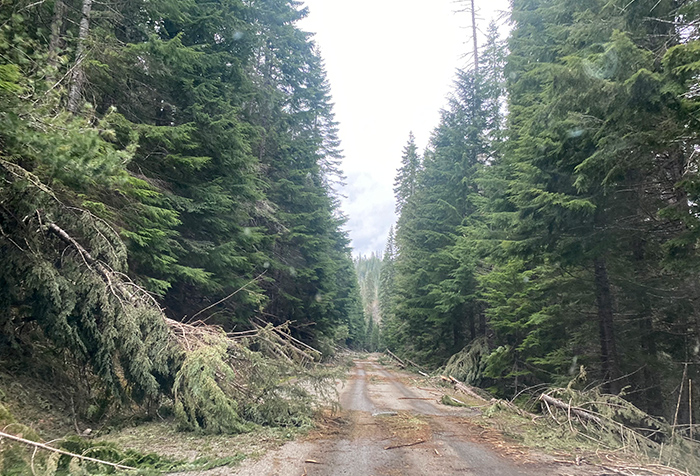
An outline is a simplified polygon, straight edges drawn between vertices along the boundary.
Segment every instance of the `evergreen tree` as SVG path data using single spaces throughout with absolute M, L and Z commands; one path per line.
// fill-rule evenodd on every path
M 653 304 L 644 295 L 657 285 L 664 268 L 659 259 L 679 224 L 668 210 L 688 201 L 678 198 L 678 174 L 674 179 L 674 159 L 684 155 L 673 115 L 668 114 L 678 99 L 663 94 L 661 62 L 667 46 L 677 40 L 666 24 L 675 13 L 671 2 L 658 2 L 660 20 L 642 21 L 638 13 L 655 6 L 641 1 L 633 9 L 612 12 L 601 2 L 514 2 L 515 29 L 511 35 L 509 65 L 509 142 L 504 170 L 508 181 L 506 200 L 511 204 L 502 208 L 511 221 L 503 231 L 502 260 L 496 267 L 517 272 L 516 278 L 507 273 L 488 283 L 491 325 L 501 330 L 501 343 L 513 337 L 517 328 L 525 332 L 498 356 L 508 368 L 527 369 L 528 375 L 566 375 L 567 370 L 581 363 L 612 392 L 629 383 L 646 389 L 635 398 L 646 409 L 659 404 L 652 382 L 641 373 L 625 381 L 619 377 L 635 370 L 641 356 L 636 349 L 646 348 L 648 366 L 659 368 L 655 327 L 667 328 L 664 315 L 680 301 L 662 299 Z M 504 298 L 513 300 L 512 311 L 533 307 L 519 317 L 501 307 Z M 623 308 L 628 316 L 623 324 L 617 317 Z M 635 284 L 629 281 L 629 270 L 635 270 Z M 678 275 L 671 279 L 679 284 L 685 277 Z M 654 127 L 662 116 L 662 129 Z
M 373 352 L 377 351 L 379 346 L 379 331 L 382 320 L 380 305 L 380 279 L 382 267 L 382 260 L 375 254 L 373 253 L 368 257 L 360 255 L 355 261 L 355 270 L 356 268 L 361 293 L 366 323 L 365 347 L 368 351 Z
M 379 291 L 379 307 L 381 319 L 381 332 L 382 340 L 388 348 L 394 351 L 398 351 L 404 336 L 400 322 L 396 319 L 395 310 L 396 304 L 395 295 L 396 291 L 395 286 L 395 281 L 396 271 L 395 267 L 396 257 L 396 246 L 394 230 L 393 224 L 389 230 L 386 246 L 383 254 L 380 274 Z
M 162 322 L 140 309 L 121 308 L 102 278 L 81 274 L 80 263 L 128 276 L 155 294 L 169 316 L 182 320 L 199 319 L 229 328 L 250 326 L 251 319 L 290 324 L 294 335 L 331 351 L 336 344 L 364 346 L 366 329 L 349 243 L 333 186 L 343 179 L 337 167 L 341 155 L 327 81 L 314 45 L 295 23 L 307 13 L 298 3 L 279 0 L 209 2 L 166 0 L 145 3 L 131 0 L 108 5 L 87 0 L 58 0 L 51 2 L 0 2 L 0 158 L 5 186 L 0 191 L 0 245 L 5 259 L 0 283 L 1 331 L 2 352 L 32 354 L 21 345 L 17 330 L 29 326 L 42 336 L 34 346 L 49 341 L 63 355 L 89 367 L 110 391 L 137 399 L 169 392 L 180 363 L 164 350 L 170 339 Z M 65 231 L 76 243 L 52 231 L 52 224 Z M 94 258 L 95 266 L 77 244 Z
M 411 131 L 407 145 L 404 147 L 401 164 L 395 179 L 394 189 L 396 204 L 396 212 L 400 213 L 402 208 L 407 202 L 416 192 L 418 175 L 421 169 L 421 163 L 413 133 Z

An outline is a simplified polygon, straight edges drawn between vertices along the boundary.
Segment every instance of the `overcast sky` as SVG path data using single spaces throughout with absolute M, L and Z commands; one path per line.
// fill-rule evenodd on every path
M 325 62 L 334 102 L 345 159 L 343 164 L 347 185 L 343 191 L 342 209 L 349 219 L 348 227 L 355 255 L 383 251 L 389 227 L 395 222 L 393 188 L 394 177 L 410 132 L 414 133 L 418 147 L 422 150 L 427 144 L 432 130 L 438 125 L 440 109 L 445 105 L 457 68 L 469 65 L 468 50 L 470 17 L 464 13 L 454 13 L 462 7 L 453 0 L 304 0 L 311 13 L 300 25 L 302 29 L 316 34 L 315 38 Z M 490 20 L 508 8 L 508 0 L 477 0 L 481 30 L 485 31 Z

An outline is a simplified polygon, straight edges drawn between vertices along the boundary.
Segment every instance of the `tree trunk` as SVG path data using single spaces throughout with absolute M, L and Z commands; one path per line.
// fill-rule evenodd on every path
M 73 70 L 67 108 L 72 113 L 77 113 L 80 105 L 83 87 L 85 80 L 84 68 L 82 63 L 85 57 L 86 44 L 89 28 L 90 17 L 93 0 L 83 0 L 82 15 L 80 24 L 75 63 Z
M 487 327 L 486 310 L 484 305 L 480 303 L 477 305 L 478 321 L 478 330 L 479 336 L 487 336 Z
M 59 50 L 61 46 L 61 37 L 66 6 L 63 0 L 55 0 L 54 8 L 51 26 L 51 33 L 49 47 L 48 63 L 53 69 L 57 68 L 57 59 L 59 54 Z
M 477 338 L 476 319 L 475 313 L 473 308 L 468 321 L 469 326 L 470 336 L 470 341 L 472 341 L 476 339 Z
M 471 0 L 471 6 L 472 28 L 473 36 L 474 72 L 477 77 L 479 73 L 479 71 L 478 41 L 476 21 L 475 2 L 474 0 Z
M 594 259 L 595 277 L 595 294 L 598 313 L 600 332 L 601 359 L 602 365 L 602 376 L 604 380 L 604 391 L 611 393 L 618 393 L 621 387 L 619 379 L 620 375 L 619 365 L 614 332 L 614 324 L 613 301 L 605 260 L 601 258 Z

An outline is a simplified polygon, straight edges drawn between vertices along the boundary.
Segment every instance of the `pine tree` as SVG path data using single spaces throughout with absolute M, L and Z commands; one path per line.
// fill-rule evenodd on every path
M 382 260 L 375 254 L 373 253 L 368 257 L 361 255 L 355 259 L 355 269 L 356 269 L 361 293 L 366 323 L 366 339 L 365 348 L 372 352 L 379 350 L 379 331 L 382 320 L 380 305 L 380 286 L 382 267 Z
M 381 319 L 381 339 L 392 351 L 397 351 L 399 348 L 403 339 L 400 323 L 396 320 L 395 309 L 396 304 L 395 297 L 395 281 L 396 271 L 395 267 L 396 257 L 396 247 L 394 229 L 393 224 L 389 230 L 386 246 L 383 254 L 379 281 L 379 307 Z
M 613 13 L 598 2 L 558 2 L 515 2 L 508 76 L 510 93 L 509 142 L 505 169 L 509 173 L 508 198 L 511 210 L 518 210 L 504 231 L 503 249 L 509 262 L 516 256 L 524 259 L 524 266 L 515 267 L 529 286 L 491 282 L 493 291 L 537 305 L 515 321 L 525 330 L 529 321 L 540 324 L 524 334 L 509 359 L 563 376 L 568 362 L 585 363 L 590 374 L 605 382 L 607 390 L 616 391 L 624 382 L 618 377 L 635 369 L 637 343 L 656 349 L 651 333 L 668 301 L 659 301 L 657 311 L 642 294 L 660 276 L 662 265 L 656 261 L 671 228 L 677 227 L 664 211 L 670 202 L 685 203 L 673 198 L 664 205 L 662 197 L 676 194 L 667 179 L 677 167 L 672 160 L 683 155 L 676 140 L 649 142 L 650 136 L 658 139 L 677 130 L 664 109 L 676 100 L 663 95 L 658 65 L 672 35 L 663 24 L 673 15 L 671 2 L 658 2 L 660 18 L 641 25 L 640 13 L 654 6 L 641 1 L 632 9 Z M 567 341 L 558 343 L 553 332 L 541 332 L 559 322 L 566 322 Z M 634 325 L 620 322 L 615 315 L 623 308 L 634 316 Z M 496 328 L 505 323 L 508 313 L 494 314 L 491 323 Z M 552 287 L 537 300 L 527 295 L 543 287 Z M 649 127 L 665 116 L 663 132 Z M 636 270 L 638 289 L 628 279 L 630 269 Z M 653 351 L 648 364 L 657 366 Z M 598 353 L 586 352 L 597 344 Z M 581 282 L 574 289 L 572 277 Z
M 341 155 L 327 82 L 314 44 L 295 24 L 306 13 L 296 2 L 227 0 L 223 2 L 127 1 L 115 5 L 79 0 L 0 3 L 0 153 L 3 181 L 11 186 L 0 188 L 0 245 L 5 259 L 0 286 L 2 352 L 30 353 L 15 330 L 30 326 L 40 337 L 37 346 L 48 342 L 62 355 L 90 369 L 105 389 L 140 401 L 169 392 L 181 361 L 166 350 L 171 338 L 163 324 L 146 310 L 156 308 L 150 296 L 145 310 L 119 305 L 125 294 L 112 294 L 105 278 L 82 272 L 81 263 L 116 273 L 130 286 L 140 284 L 155 294 L 170 316 L 184 321 L 194 318 L 231 328 L 249 326 L 252 319 L 291 323 L 294 334 L 331 352 L 335 344 L 361 346 L 366 342 L 366 328 L 348 240 L 334 187 L 342 178 L 336 166 Z M 70 239 L 52 230 L 57 225 Z
M 401 164 L 395 179 L 394 190 L 396 202 L 396 212 L 400 213 L 402 208 L 415 193 L 417 188 L 417 179 L 421 169 L 421 163 L 413 133 L 411 132 L 406 146 L 404 147 Z

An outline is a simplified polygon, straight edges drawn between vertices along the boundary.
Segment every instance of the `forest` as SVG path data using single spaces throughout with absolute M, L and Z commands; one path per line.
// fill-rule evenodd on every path
M 0 0 L 0 423 L 6 412 L 2 404 L 8 375 L 46 382 L 82 421 L 99 421 L 136 408 L 153 415 L 167 401 L 181 429 L 209 433 L 241 433 L 255 425 L 298 426 L 309 417 L 319 391 L 310 389 L 324 377 L 309 366 L 344 349 L 391 352 L 504 398 L 516 398 L 533 389 L 555 386 L 614 393 L 693 437 L 693 414 L 700 414 L 700 17 L 697 0 L 512 0 L 507 39 L 499 25 L 490 23 L 483 44 L 475 43 L 469 67 L 457 71 L 453 89 L 425 151 L 410 133 L 394 183 L 397 217 L 382 255 L 353 257 L 340 203 L 342 151 L 323 62 L 312 36 L 297 26 L 308 10 L 295 0 L 115 0 Z
M 324 66 L 310 35 L 295 25 L 308 12 L 296 1 L 276 0 L 179 1 L 1 0 L 0 9 L 0 362 L 5 390 L 22 376 L 45 382 L 73 414 L 93 422 L 135 407 L 154 412 L 164 400 L 171 402 L 182 428 L 215 433 L 245 431 L 249 424 L 294 424 L 312 411 L 303 407 L 309 394 L 302 383 L 289 382 L 290 372 L 304 370 L 304 363 L 364 341 L 365 321 L 343 216 L 338 206 L 340 146 Z M 295 409 L 285 395 L 299 395 Z
M 453 91 L 427 149 L 421 153 L 410 135 L 395 182 L 398 219 L 384 250 L 379 292 L 383 342 L 391 350 L 508 399 L 545 385 L 599 390 L 621 395 L 641 409 L 689 430 L 698 411 L 700 367 L 700 305 L 698 235 L 700 228 L 698 151 L 700 47 L 698 40 L 700 5 L 697 1 L 512 0 L 510 35 L 503 41 L 495 24 L 490 25 L 486 42 L 473 52 L 473 67 L 458 71 Z

